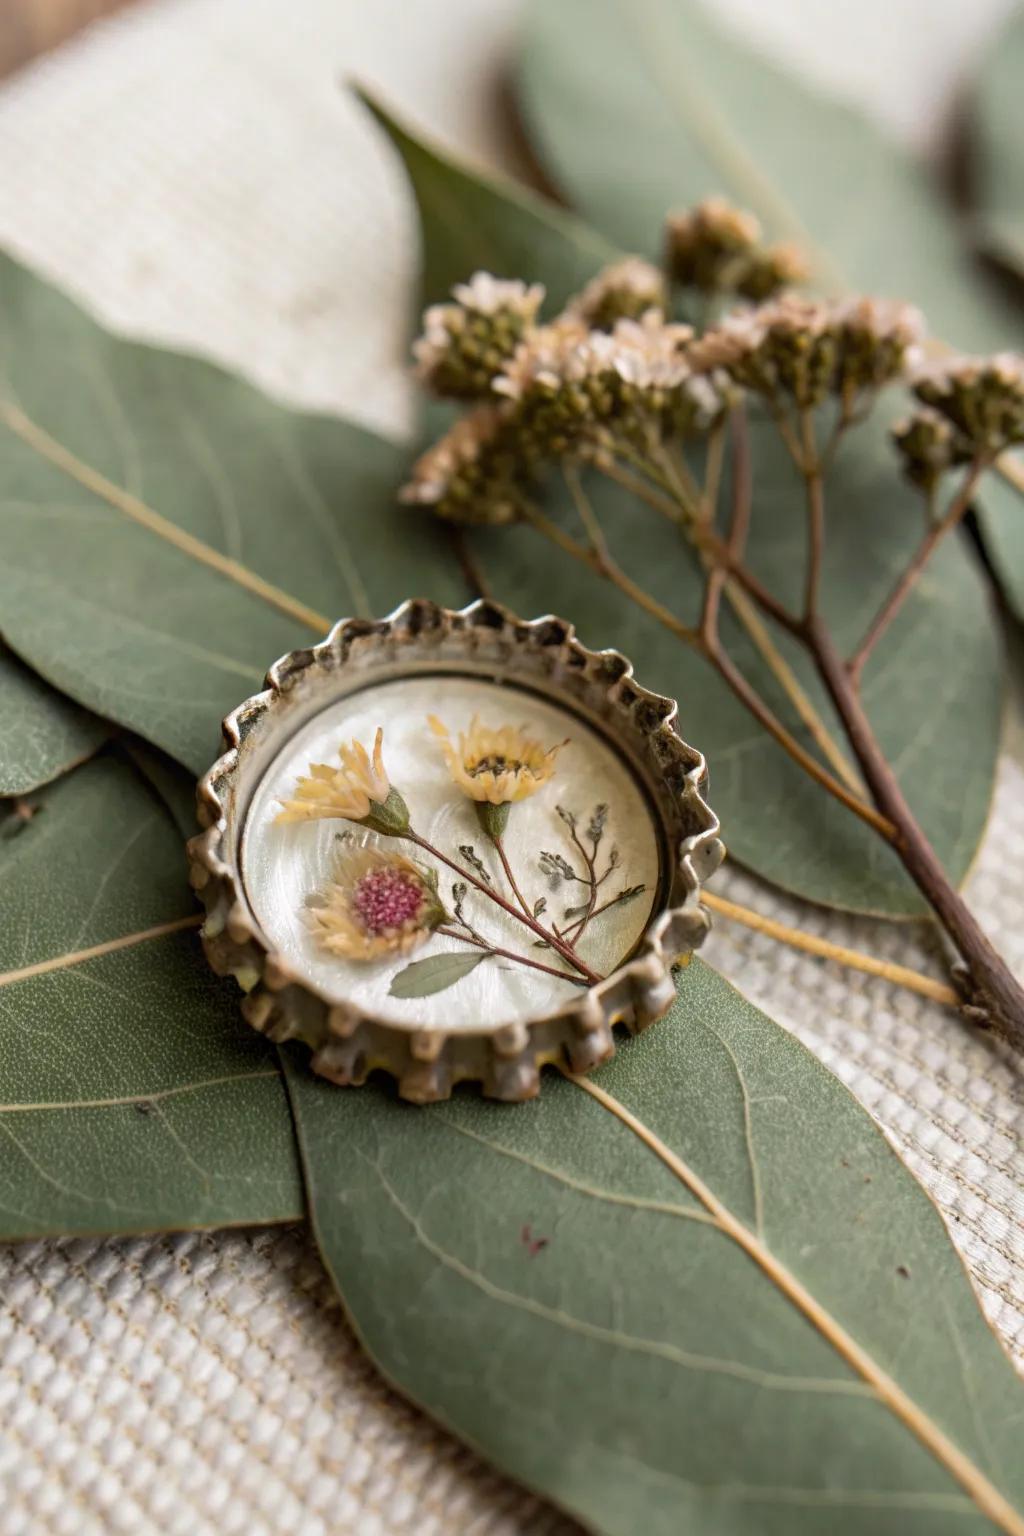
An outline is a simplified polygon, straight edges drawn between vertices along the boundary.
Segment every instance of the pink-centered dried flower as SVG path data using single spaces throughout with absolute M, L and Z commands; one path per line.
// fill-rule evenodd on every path
M 308 906 L 308 921 L 318 943 L 332 954 L 346 960 L 371 961 L 408 953 L 423 943 L 446 916 L 437 896 L 436 883 L 418 864 L 400 855 L 366 846 L 343 845 L 331 883 L 319 894 L 317 902 Z

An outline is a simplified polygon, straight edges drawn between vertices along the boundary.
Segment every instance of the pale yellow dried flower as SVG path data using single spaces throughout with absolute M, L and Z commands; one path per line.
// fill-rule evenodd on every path
M 372 757 L 361 743 L 355 741 L 339 746 L 340 767 L 316 763 L 310 764 L 308 776 L 299 778 L 293 797 L 281 801 L 282 808 L 275 820 L 287 823 L 324 819 L 342 819 L 361 823 L 370 817 L 374 805 L 384 805 L 388 800 L 391 788 L 383 761 L 383 729 L 377 728 Z
M 465 795 L 476 802 L 497 805 L 516 803 L 536 793 L 553 776 L 557 754 L 566 743 L 547 748 L 526 734 L 526 730 L 508 725 L 489 727 L 482 724 L 477 716 L 473 717 L 468 731 L 460 733 L 457 742 L 453 742 L 446 726 L 435 715 L 427 718 L 432 730 L 440 740 L 448 768 L 454 782 Z

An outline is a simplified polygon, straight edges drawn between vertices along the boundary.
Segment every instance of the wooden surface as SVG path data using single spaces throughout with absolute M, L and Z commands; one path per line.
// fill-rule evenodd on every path
M 0 78 L 9 74 L 36 56 L 56 46 L 94 19 L 117 9 L 132 0 L 0 0 Z

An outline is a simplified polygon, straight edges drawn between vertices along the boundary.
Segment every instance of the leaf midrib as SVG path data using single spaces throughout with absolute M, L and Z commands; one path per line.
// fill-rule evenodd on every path
M 183 529 L 81 459 L 9 399 L 0 399 L 0 422 L 40 458 L 51 464 L 87 490 L 189 557 L 215 571 L 316 633 L 326 635 L 331 626 L 329 619 L 238 561 L 227 556 Z
M 974 1462 L 953 1443 L 940 1428 L 811 1293 L 729 1209 L 693 1169 L 620 1101 L 592 1080 L 562 1070 L 565 1077 L 621 1121 L 654 1154 L 715 1219 L 725 1235 L 733 1239 L 763 1273 L 874 1392 L 880 1400 L 966 1492 L 981 1512 L 1009 1536 L 1024 1536 L 1024 1519 Z

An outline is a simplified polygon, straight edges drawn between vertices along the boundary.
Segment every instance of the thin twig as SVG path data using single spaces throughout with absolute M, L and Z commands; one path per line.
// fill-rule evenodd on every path
M 615 585 L 667 629 L 710 661 L 736 696 L 784 751 L 811 777 L 855 814 L 891 841 L 895 831 L 889 822 L 817 761 L 786 728 L 738 670 L 719 643 L 709 651 L 698 630 L 686 625 L 630 578 L 615 564 L 607 565 L 595 550 L 581 544 L 536 508 L 527 508 L 525 518 L 555 545 Z
M 911 560 L 874 618 L 864 638 L 846 665 L 853 685 L 858 686 L 865 665 L 875 646 L 894 619 L 939 543 L 959 524 L 969 507 L 980 477 L 990 460 L 978 457 L 969 466 L 962 485 L 942 519 L 932 522 Z
M 606 565 L 596 551 L 580 543 L 537 508 L 527 508 L 524 515 L 527 521 L 554 544 L 599 575 L 606 578 L 629 598 L 687 645 L 699 649 L 697 630 L 684 623 L 624 573 L 616 563 Z
M 808 552 L 805 591 L 804 615 L 805 623 L 817 614 L 824 543 L 824 492 L 822 468 L 817 455 L 813 412 L 805 407 L 801 413 L 802 450 L 807 499 L 808 527 Z
M 602 458 L 595 464 L 599 471 L 631 493 L 644 501 L 674 525 L 678 525 L 680 521 L 680 509 L 675 502 L 651 487 L 638 475 L 632 474 L 614 461 Z
M 520 911 L 493 888 L 410 828 L 402 836 L 444 864 L 462 879 L 500 907 L 509 915 L 529 928 L 534 934 L 552 947 L 590 983 L 595 983 L 603 979 L 599 974 L 587 967 L 568 945 L 534 919 L 532 915 Z
M 492 944 L 471 932 L 464 933 L 447 926 L 439 926 L 435 931 L 440 934 L 454 938 L 462 942 L 484 950 L 490 955 L 501 957 L 569 982 L 574 985 L 585 987 L 590 984 L 584 978 L 557 969 L 544 963 Z
M 959 1006 L 961 999 L 952 987 L 902 965 L 877 959 L 871 955 L 834 944 L 825 939 L 785 925 L 706 890 L 702 894 L 702 901 L 718 914 L 797 949 L 882 978 L 936 1001 L 953 1006 Z
M 517 883 L 500 836 L 492 835 L 491 840 L 497 852 L 508 883 L 517 901 L 525 913 L 532 918 L 533 914 L 532 909 L 523 895 Z
M 708 522 L 713 523 L 718 502 L 723 467 L 726 438 L 726 420 L 724 416 L 716 421 L 710 432 L 706 454 L 703 499 Z

